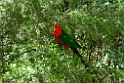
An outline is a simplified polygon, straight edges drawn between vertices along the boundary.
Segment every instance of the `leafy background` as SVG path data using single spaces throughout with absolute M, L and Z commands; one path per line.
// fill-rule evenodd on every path
M 124 1 L 122 0 L 80 0 L 21 0 L 1 0 L 0 3 L 0 83 L 123 83 L 124 81 L 124 26 Z M 85 68 L 81 63 L 78 57 L 75 56 L 71 50 L 66 50 L 62 47 L 58 45 L 54 38 L 52 34 L 52 26 L 57 23 L 82 46 L 82 49 L 78 49 L 81 54 L 85 59 L 90 66 L 91 67 Z

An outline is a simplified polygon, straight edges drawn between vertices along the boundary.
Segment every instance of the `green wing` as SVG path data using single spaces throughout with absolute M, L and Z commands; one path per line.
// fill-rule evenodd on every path
M 74 48 L 81 48 L 81 46 L 74 41 L 66 32 L 62 30 L 62 33 L 59 37 L 59 38 L 63 45 L 64 44 Z

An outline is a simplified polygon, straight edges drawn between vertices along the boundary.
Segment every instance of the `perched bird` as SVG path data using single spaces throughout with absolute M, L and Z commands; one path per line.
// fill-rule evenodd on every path
M 57 25 L 55 25 L 51 28 L 53 28 L 53 34 L 58 43 L 64 46 L 64 48 L 68 49 L 69 47 L 74 53 L 75 54 L 79 57 L 81 61 L 85 66 L 85 67 L 89 67 L 88 66 L 83 58 L 78 51 L 77 48 L 81 48 L 81 47 L 78 43 L 73 40 L 74 39 L 70 37 L 60 26 L 56 24 Z

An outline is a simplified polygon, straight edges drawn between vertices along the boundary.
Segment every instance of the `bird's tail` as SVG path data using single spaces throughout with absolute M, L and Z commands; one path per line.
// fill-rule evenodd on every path
M 79 57 L 83 65 L 85 65 L 85 67 L 88 67 L 88 65 L 85 61 L 83 57 L 81 56 L 77 49 L 73 48 L 70 49 L 75 53 L 73 54 L 75 54 Z

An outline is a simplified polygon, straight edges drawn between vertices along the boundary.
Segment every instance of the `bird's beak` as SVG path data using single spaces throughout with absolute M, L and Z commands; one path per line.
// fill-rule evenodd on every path
M 54 27 L 53 28 L 53 33 L 52 31 L 53 35 L 55 31 L 56 31 Z

